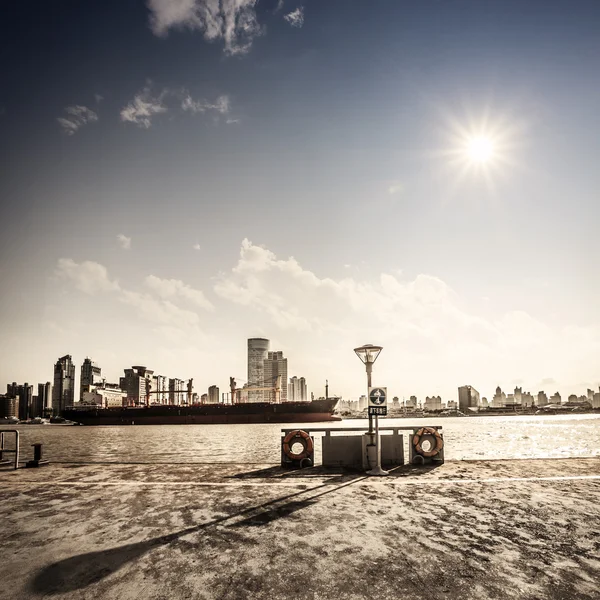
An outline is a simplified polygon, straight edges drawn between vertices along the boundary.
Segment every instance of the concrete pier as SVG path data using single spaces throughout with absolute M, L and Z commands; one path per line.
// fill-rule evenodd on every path
M 57 598 L 164 599 L 192 598 L 211 599 L 423 599 L 441 598 L 600 599 L 600 458 L 585 459 L 451 462 L 436 468 L 400 467 L 384 480 L 368 478 L 362 474 L 318 468 L 288 472 L 273 464 L 52 464 L 45 469 L 0 470 L 0 598 L 8 600 L 47 597 Z

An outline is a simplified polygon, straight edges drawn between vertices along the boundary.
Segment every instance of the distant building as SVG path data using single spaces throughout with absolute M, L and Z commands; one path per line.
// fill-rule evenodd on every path
M 392 402 L 392 407 L 395 408 L 399 408 L 399 398 L 396 396 L 394 396 Z
M 208 401 L 208 393 L 207 395 L 206 393 L 201 395 L 200 400 L 201 404 L 206 404 Z
M 433 412 L 434 411 L 442 411 L 442 400 L 440 396 L 433 396 L 431 397 L 427 396 L 425 400 L 424 407 L 423 407 L 425 411 Z
M 198 393 L 195 393 L 195 391 L 192 395 L 192 404 L 196 405 L 197 404 L 199 403 L 199 397 Z
M 0 418 L 19 418 L 19 398 L 9 394 L 4 395 L 0 395 Z
M 554 392 L 556 393 L 552 395 L 550 399 L 550 403 L 552 404 L 561 405 L 561 397 L 559 393 L 560 392 Z
M 81 368 L 80 391 L 80 401 L 82 401 L 84 392 L 91 392 L 94 388 L 102 383 L 101 368 L 88 357 L 87 357 L 82 364 Z
M 486 397 L 482 397 L 484 398 L 481 398 L 481 407 L 484 408 L 488 408 L 489 404 L 489 403 Z
M 287 358 L 284 358 L 282 351 L 269 351 L 263 365 L 264 377 L 264 387 L 276 386 L 278 377 L 281 376 L 281 388 L 279 398 L 280 403 L 288 400 L 288 369 Z M 275 389 L 271 391 L 266 390 L 263 395 L 264 401 L 273 402 L 277 401 Z
M 417 408 L 417 397 L 413 395 L 411 396 L 410 396 L 409 400 L 405 401 L 405 406 L 406 408 L 415 409 Z
M 168 380 L 166 376 L 158 375 L 153 375 L 152 379 L 151 388 L 152 393 L 150 400 L 151 403 L 162 404 L 169 404 L 169 389 Z
M 169 404 L 174 405 L 181 405 L 187 403 L 186 390 L 186 386 L 184 380 L 176 378 L 169 378 Z
M 590 402 L 593 401 L 594 393 L 594 391 L 593 390 L 588 388 L 587 391 L 587 398 Z
M 492 408 L 502 408 L 506 406 L 506 394 L 501 390 L 500 386 L 498 386 L 492 400 Z
M 367 409 L 368 405 L 367 396 L 362 394 L 359 398 L 358 403 L 358 407 L 359 411 L 362 411 Z
M 119 379 L 119 386 L 126 394 L 126 405 L 144 405 L 152 401 L 150 393 L 152 378 L 154 372 L 148 369 L 144 366 L 132 366 L 132 368 L 124 370 L 125 375 Z
M 102 406 L 102 408 L 117 407 L 121 407 L 126 403 L 127 393 L 121 389 L 117 384 L 105 384 L 93 387 L 91 391 L 85 391 L 81 404 Z
M 75 366 L 70 355 L 66 355 L 58 359 L 54 367 L 54 379 L 52 391 L 52 410 L 54 415 L 60 416 L 66 407 L 74 405 L 75 397 Z
M 464 413 L 475 410 L 479 407 L 480 401 L 480 396 L 478 391 L 473 387 L 469 385 L 465 385 L 458 388 L 459 401 L 458 399 L 459 406 L 459 410 Z
M 458 404 L 456 400 L 449 400 L 447 403 L 446 408 L 450 410 L 455 410 L 458 408 Z
M 18 398 L 18 413 L 16 416 L 21 420 L 27 420 L 33 417 L 33 386 L 27 383 L 21 384 L 13 383 L 7 385 L 7 394 L 9 397 Z
M 37 414 L 33 416 L 40 416 L 45 417 L 52 416 L 52 386 L 50 382 L 38 383 L 37 405 L 36 410 Z
M 215 385 L 213 385 L 208 388 L 208 403 L 213 404 L 218 403 L 220 402 L 219 395 L 219 387 Z
M 537 406 L 545 406 L 549 403 L 548 398 L 545 392 L 543 391 L 539 391 L 537 395 Z
M 304 377 L 297 378 L 295 375 L 294 377 L 290 378 L 288 388 L 288 401 L 308 401 L 306 382 Z
M 265 375 L 264 371 L 265 361 L 268 357 L 269 347 L 270 343 L 268 339 L 262 338 L 250 338 L 248 341 L 248 371 L 247 375 L 248 387 L 252 388 L 257 387 L 265 387 Z M 264 392 L 261 390 L 248 391 L 248 402 L 262 402 L 264 399 Z M 287 381 L 287 372 L 286 374 L 286 383 Z
M 521 406 L 525 408 L 529 408 L 533 407 L 535 403 L 534 398 L 532 394 L 528 392 L 523 392 L 521 395 Z
M 592 403 L 592 408 L 597 409 L 595 408 L 600 408 L 600 391 L 594 393 L 593 396 L 591 403 Z

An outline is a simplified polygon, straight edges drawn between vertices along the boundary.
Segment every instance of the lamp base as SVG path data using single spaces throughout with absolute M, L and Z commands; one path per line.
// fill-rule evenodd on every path
M 366 471 L 366 474 L 370 476 L 385 476 L 389 475 L 389 472 L 384 470 L 379 466 L 376 466 L 376 467 L 368 471 Z

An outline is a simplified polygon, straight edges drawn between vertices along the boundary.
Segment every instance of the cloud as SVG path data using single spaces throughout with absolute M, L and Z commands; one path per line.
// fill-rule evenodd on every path
M 112 281 L 108 276 L 107 269 L 102 265 L 98 263 L 90 261 L 85 261 L 79 264 L 72 260 L 72 259 L 59 259 L 55 274 L 60 279 L 71 281 L 78 290 L 91 295 L 101 292 L 109 292 L 118 291 L 120 287 L 117 281 Z
M 135 291 L 122 288 L 116 280 L 111 280 L 105 267 L 99 263 L 88 261 L 77 263 L 71 259 L 60 259 L 54 273 L 60 280 L 69 281 L 80 291 L 89 295 L 101 293 L 110 293 L 119 301 L 137 309 L 140 316 L 158 326 L 172 327 L 185 332 L 199 325 L 200 319 L 196 312 L 177 306 L 176 300 L 183 299 L 205 310 L 211 311 L 215 309 L 201 291 L 193 288 L 179 280 L 166 280 L 150 275 L 144 280 L 149 293 Z
M 98 94 L 94 94 L 94 96 L 96 103 L 100 103 L 104 98 L 102 95 Z
M 214 111 L 219 114 L 227 114 L 230 109 L 230 103 L 228 95 L 220 95 L 213 104 L 205 100 L 193 100 L 191 96 L 187 94 L 182 101 L 181 108 L 185 111 L 193 113 L 191 114 L 202 113 L 209 111 Z
M 127 250 L 129 250 L 131 247 L 132 238 L 128 237 L 123 234 L 117 234 L 117 239 L 122 249 Z
M 89 123 L 98 121 L 98 114 L 85 106 L 77 105 L 69 106 L 64 109 L 67 115 L 66 117 L 60 117 L 56 119 L 67 135 L 74 135 L 80 128 Z
M 154 34 L 158 36 L 165 36 L 171 28 L 198 30 L 202 32 L 205 40 L 211 42 L 219 40 L 224 41 L 224 52 L 229 55 L 243 54 L 249 51 L 255 37 L 261 34 L 262 30 L 257 21 L 255 8 L 256 0 L 147 0 L 147 6 L 150 11 L 150 26 Z
M 169 91 L 164 89 L 158 96 L 154 96 L 149 85 L 135 95 L 132 101 L 120 111 L 121 121 L 134 123 L 140 127 L 146 129 L 151 128 L 153 116 L 167 112 L 167 108 L 163 102 L 164 97 Z
M 145 279 L 145 285 L 159 296 L 164 299 L 179 297 L 190 301 L 197 306 L 209 310 L 214 310 L 214 306 L 206 298 L 202 291 L 195 289 L 179 280 L 171 279 L 162 279 L 150 274 Z
M 192 248 L 197 251 L 200 251 L 201 249 L 201 245 L 199 243 L 195 243 L 197 244 L 194 244 Z
M 285 15 L 284 14 L 284 19 L 292 26 L 297 28 L 301 28 L 304 23 L 304 7 L 300 6 L 295 10 Z

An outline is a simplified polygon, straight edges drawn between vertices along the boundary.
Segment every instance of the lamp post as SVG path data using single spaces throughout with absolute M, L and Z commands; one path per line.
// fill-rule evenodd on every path
M 369 414 L 369 444 L 367 448 L 367 462 L 373 467 L 367 471 L 367 475 L 380 476 L 390 475 L 387 471 L 383 470 L 381 466 L 381 444 L 379 434 L 378 418 L 376 414 L 376 431 L 373 433 L 373 416 Z M 372 373 L 372 367 L 375 361 L 382 350 L 382 346 L 375 346 L 371 344 L 367 344 L 354 350 L 357 355 L 366 366 L 368 385 L 367 398 L 369 398 L 370 389 L 372 385 L 371 377 Z M 369 447 L 373 447 L 375 444 L 375 465 L 373 466 L 370 458 Z
M 372 386 L 372 382 L 371 378 L 372 374 L 372 368 L 374 363 L 382 350 L 382 346 L 377 346 L 370 344 L 365 345 L 354 349 L 354 351 L 361 361 L 365 364 L 366 368 L 368 386 L 367 391 L 367 399 L 369 394 L 369 390 Z M 373 419 L 372 415 L 369 415 L 369 435 L 373 436 Z

